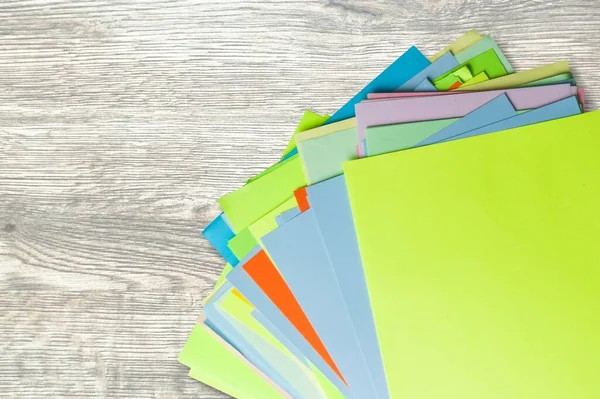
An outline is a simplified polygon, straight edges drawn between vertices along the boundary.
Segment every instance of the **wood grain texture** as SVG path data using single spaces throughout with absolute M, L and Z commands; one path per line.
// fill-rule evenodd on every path
M 201 308 L 200 300 L 208 293 L 223 264 L 198 233 L 219 211 L 214 201 L 277 160 L 304 108 L 331 113 L 412 43 L 430 55 L 471 27 L 492 33 L 518 70 L 560 59 L 569 59 L 579 84 L 587 89 L 589 108 L 598 108 L 600 95 L 599 40 L 600 3 L 596 0 L 528 0 L 406 0 L 402 1 L 280 0 L 225 1 L 159 0 L 131 1 L 3 0 L 0 9 L 0 397 L 221 398 L 225 396 L 186 377 L 186 369 L 175 360 Z

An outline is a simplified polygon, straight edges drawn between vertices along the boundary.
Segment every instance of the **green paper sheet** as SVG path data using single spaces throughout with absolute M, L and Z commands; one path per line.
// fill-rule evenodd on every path
M 437 53 L 433 56 L 428 59 L 433 62 L 448 52 L 451 52 L 456 55 L 473 45 L 477 42 L 483 38 L 474 28 L 466 33 L 449 45 L 442 50 Z
M 260 245 L 259 240 L 265 235 L 277 228 L 276 217 L 282 213 L 297 206 L 297 203 L 295 197 L 291 197 L 243 230 L 237 235 L 229 241 L 228 245 L 234 254 L 239 259 L 244 258 L 256 245 Z
M 434 79 L 432 83 L 439 91 L 448 90 L 450 86 L 447 86 L 447 78 L 449 75 L 453 75 L 460 79 L 461 82 L 465 82 L 474 76 L 484 72 L 491 79 L 505 76 L 507 73 L 505 68 L 498 56 L 492 48 L 476 56 L 443 75 Z M 465 68 L 469 74 L 465 73 Z
M 507 73 L 510 74 L 514 73 L 514 69 L 502 51 L 492 37 L 487 35 L 475 43 L 459 53 L 455 54 L 455 58 L 459 64 L 461 64 L 488 50 L 492 49 L 496 54 L 501 61 Z
M 390 390 L 390 397 L 418 399 L 529 399 L 600 398 L 598 375 L 600 363 L 600 253 L 597 240 L 600 235 L 600 111 L 505 131 L 345 163 L 345 175 L 371 302 Z
M 471 79 L 466 82 L 467 83 L 470 85 L 482 82 L 489 80 L 489 78 L 485 72 L 482 72 L 475 76 Z
M 527 71 L 519 72 L 497 78 L 492 78 L 489 80 L 481 83 L 470 85 L 466 84 L 455 90 L 457 91 L 482 91 L 504 89 L 521 86 L 532 82 L 558 75 L 566 73 L 570 73 L 568 62 L 564 61 L 560 61 L 555 63 L 532 69 Z
M 306 185 L 306 180 L 304 176 L 302 165 L 298 156 L 294 155 L 282 163 L 280 167 L 233 192 L 219 199 L 219 204 L 227 217 L 234 232 L 238 233 L 292 195 L 293 191 Z
M 179 362 L 191 368 L 189 376 L 238 399 L 273 399 L 290 398 L 282 391 L 256 369 L 245 360 L 243 356 L 219 337 L 208 329 L 204 324 L 198 322 L 192 331 L 179 357 Z

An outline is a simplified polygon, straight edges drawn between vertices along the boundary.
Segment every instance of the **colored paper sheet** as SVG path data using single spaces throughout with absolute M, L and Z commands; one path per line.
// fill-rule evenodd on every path
M 315 219 L 313 210 L 309 209 L 262 238 L 263 245 L 304 312 L 343 375 L 351 391 L 358 398 L 377 398 L 375 389 L 343 297 L 337 285 L 337 280 L 332 268 Z
M 300 160 L 296 155 L 281 163 L 279 168 L 264 176 L 219 199 L 219 203 L 235 232 L 239 232 L 281 203 L 289 198 L 294 190 L 306 185 L 304 174 Z
M 253 258 L 250 256 L 241 262 L 240 266 L 231 271 L 227 276 L 227 280 L 231 282 L 253 305 L 278 331 L 269 330 L 273 335 L 282 334 L 311 362 L 333 383 L 336 388 L 348 398 L 354 398 L 341 378 L 341 374 L 326 351 L 302 310 L 272 263 L 266 256 L 253 259 L 254 262 L 261 261 L 257 266 L 252 267 L 249 274 L 245 269 L 243 263 Z M 263 282 L 260 271 L 266 277 L 267 289 L 263 290 L 258 284 Z M 258 274 L 258 278 L 253 278 L 250 274 Z
M 507 73 L 510 74 L 514 73 L 514 69 L 502 51 L 490 35 L 487 35 L 472 45 L 455 55 L 455 57 L 458 63 L 461 64 L 491 49 L 494 51 L 502 63 Z
M 540 86 L 554 84 L 568 83 L 574 85 L 574 81 L 572 73 L 564 73 L 558 75 L 538 80 L 520 85 L 519 87 L 527 87 Z
M 239 259 L 234 255 L 228 246 L 228 243 L 235 235 L 224 214 L 220 214 L 203 230 L 203 234 L 211 244 L 228 263 L 234 266 L 238 263 Z M 317 127 L 330 117 L 327 115 L 321 116 L 311 111 L 306 110 L 304 113 L 295 131 L 299 132 Z M 272 167 L 249 180 L 250 182 L 272 171 L 276 167 Z M 295 149 L 295 141 L 292 137 L 293 146 Z M 290 153 L 286 150 L 284 157 Z M 281 166 L 281 163 L 276 164 Z
M 372 92 L 393 91 L 421 71 L 430 65 L 428 59 L 414 46 L 409 49 L 366 86 L 332 116 L 326 123 L 334 123 L 346 119 L 354 117 L 354 108 L 357 103 L 367 98 L 367 94 Z
M 433 79 L 451 70 L 460 64 L 451 53 L 446 53 L 441 57 L 430 65 L 414 76 L 396 90 L 401 91 L 412 91 L 417 89 L 424 80 Z
M 576 115 L 581 113 L 581 108 L 575 96 L 571 97 L 510 118 L 464 133 L 453 136 L 443 140 L 447 141 L 466 138 L 493 132 L 505 130 L 527 125 L 535 124 L 552 120 Z
M 357 116 L 356 120 L 358 137 L 360 141 L 364 140 L 366 128 L 372 126 L 422 121 L 426 120 L 443 119 L 462 117 L 498 96 L 502 92 L 496 91 L 489 91 L 485 92 L 479 92 L 461 93 L 459 98 L 452 95 L 446 95 L 400 98 L 396 98 L 387 100 L 365 101 L 356 106 Z M 553 89 L 551 85 L 537 88 L 530 88 L 510 89 L 504 91 L 516 110 L 536 108 L 547 99 L 538 96 L 541 90 Z M 572 88 L 567 85 L 563 85 L 560 92 L 572 93 Z M 359 155 L 364 157 L 364 152 Z
M 234 233 L 228 223 L 224 214 L 222 213 L 214 219 L 202 232 L 204 236 L 223 258 L 230 264 L 234 266 L 238 263 L 238 259 L 228 247 L 228 241 L 234 237 Z
M 294 133 L 294 134 L 320 126 L 324 124 L 330 116 L 326 114 L 322 116 L 315 113 L 309 110 L 306 110 L 303 115 Z M 294 151 L 296 147 L 294 137 L 292 137 L 285 150 L 282 156 L 285 159 L 288 155 Z
M 451 75 L 447 75 L 442 78 L 438 79 L 435 84 L 431 83 L 435 87 L 436 91 L 446 91 L 450 89 L 452 87 L 456 87 L 457 84 L 462 84 L 462 80 L 457 76 L 453 75 L 455 74 L 449 74 Z
M 321 183 L 307 187 L 308 198 L 319 228 L 320 233 L 339 287 L 354 327 L 355 333 L 359 341 L 370 375 L 374 382 L 378 398 L 389 398 L 383 365 L 372 314 L 352 217 L 350 206 L 347 195 L 344 177 L 340 176 Z
M 214 300 L 206 306 L 204 310 L 207 318 L 204 323 L 235 348 L 250 362 L 268 378 L 283 390 L 293 397 L 299 397 L 299 393 L 293 383 L 285 378 L 290 375 L 284 376 L 280 370 L 288 366 L 275 354 L 276 350 L 253 332 L 233 317 L 222 311 L 219 305 L 222 301 L 223 297 L 229 295 L 233 298 L 228 283 L 215 296 Z M 265 351 L 258 350 L 257 346 Z
M 356 127 L 355 127 L 317 138 L 301 141 L 298 145 L 299 153 L 304 167 L 307 183 L 312 184 L 325 180 L 340 174 L 342 162 L 357 158 L 356 148 L 357 138 Z
M 260 237 L 275 229 L 278 225 L 276 219 L 280 214 L 296 207 L 297 205 L 295 198 L 290 198 L 280 204 L 246 228 L 229 241 L 228 246 L 238 259 L 242 259 L 253 249 L 258 245 Z
M 396 151 L 417 146 L 428 145 L 443 141 L 449 138 L 486 126 L 517 116 L 517 112 L 508 98 L 505 93 L 496 98 L 470 113 L 463 118 L 456 120 L 434 133 L 426 136 L 420 140 L 415 140 L 400 144 L 409 144 L 401 148 L 396 144 L 392 147 L 388 145 L 384 147 L 385 143 L 379 144 L 384 137 L 391 135 L 387 132 L 378 130 L 386 127 L 376 127 L 367 130 L 367 139 L 370 147 L 374 147 L 374 150 L 379 150 L 378 154 L 389 152 L 392 148 Z M 407 136 L 405 133 L 396 131 L 394 135 L 389 138 L 393 139 L 397 136 Z M 370 141 L 375 141 L 372 145 Z M 370 140 L 368 135 L 372 136 Z
M 433 85 L 428 79 L 424 79 L 419 85 L 418 84 L 414 91 L 417 92 L 437 92 L 437 89 Z
M 484 72 L 491 79 L 501 77 L 507 75 L 507 72 L 498 56 L 492 48 L 465 62 L 447 73 L 431 81 L 438 90 L 446 90 L 445 84 L 447 84 L 444 79 L 448 76 L 453 75 L 459 78 L 462 83 L 466 82 L 474 76 Z M 445 86 L 441 86 L 442 82 Z
M 562 61 L 533 69 L 527 71 L 519 72 L 472 85 L 464 85 L 457 89 L 459 91 L 478 91 L 504 89 L 516 87 L 538 80 L 566 73 L 570 73 L 568 62 L 564 61 Z
M 443 119 L 382 126 L 367 128 L 366 132 L 365 147 L 367 156 L 373 156 L 414 147 L 420 142 L 432 136 L 460 119 L 458 118 L 451 118 L 449 119 Z
M 454 54 L 458 54 L 476 43 L 484 37 L 474 29 L 472 29 L 459 38 L 442 50 L 430 58 L 430 62 L 434 62 L 445 54 L 449 52 Z
M 205 305 L 210 301 L 215 294 L 222 286 L 226 281 L 226 276 L 233 268 L 230 264 L 226 264 L 209 295 L 204 299 L 202 303 Z
M 576 88 L 573 88 L 569 83 L 548 86 L 534 87 L 530 87 L 525 92 L 529 94 L 528 99 L 528 105 L 533 104 L 533 99 L 537 97 L 539 99 L 537 107 L 542 105 L 545 100 L 545 97 L 549 96 L 555 101 L 577 94 Z M 383 100 L 397 98 L 416 97 L 441 96 L 461 94 L 465 93 L 453 91 L 455 92 L 426 92 L 422 93 L 414 92 L 408 92 L 374 93 L 369 96 L 369 100 Z M 492 91 L 499 94 L 507 92 L 512 101 L 518 101 L 522 96 L 513 96 L 512 93 L 519 88 L 514 88 L 512 89 L 504 89 Z M 519 104 L 518 108 L 523 109 L 524 104 Z
M 191 368 L 190 376 L 227 394 L 240 399 L 270 399 L 291 398 L 245 359 L 240 353 L 199 322 L 192 331 L 179 357 L 179 362 Z
M 225 335 L 234 339 L 233 344 L 248 358 L 255 364 L 262 362 L 266 362 L 263 372 L 294 397 L 326 398 L 325 394 L 310 368 L 305 363 L 298 361 L 290 351 L 259 323 L 251 315 L 253 309 L 250 305 L 231 294 L 230 286 L 224 289 L 219 297 L 205 309 L 209 321 L 219 320 L 218 327 L 226 327 L 228 331 Z
M 482 72 L 480 73 L 469 80 L 465 83 L 474 84 L 482 82 L 489 80 L 489 78 L 485 72 Z M 451 90 L 455 89 L 451 87 L 450 90 Z
M 277 225 L 280 226 L 286 223 L 301 213 L 299 208 L 295 206 L 295 208 L 288 210 L 284 212 L 276 218 Z
M 316 138 L 325 136 L 339 131 L 348 129 L 352 128 L 356 126 L 356 118 L 350 118 L 345 120 L 329 124 L 319 127 L 305 131 L 296 135 L 295 139 L 298 144 L 303 141 Z
M 600 217 L 598 213 L 600 166 L 598 155 L 600 111 L 462 140 L 348 162 L 344 169 L 371 302 L 389 384 L 391 397 L 469 399 L 600 397 L 596 370 L 600 360 L 600 342 L 597 337 L 600 326 L 600 274 L 597 238 L 600 234 Z

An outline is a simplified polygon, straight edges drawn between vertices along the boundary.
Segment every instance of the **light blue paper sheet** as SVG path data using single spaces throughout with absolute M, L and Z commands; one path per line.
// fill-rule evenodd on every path
M 299 215 L 300 211 L 298 207 L 295 207 L 286 211 L 285 211 L 279 215 L 275 218 L 276 220 L 277 225 L 280 226 L 286 223 L 290 220 Z
M 307 187 L 307 192 L 310 208 L 314 213 L 324 245 L 327 251 L 328 257 L 349 314 L 370 374 L 373 380 L 377 394 L 379 398 L 389 398 L 387 384 L 372 313 L 352 216 L 350 205 L 347 194 L 344 176 L 339 176 L 332 179 Z
M 466 138 L 514 128 L 522 126 L 529 125 L 566 117 L 576 115 L 581 113 L 581 108 L 577 100 L 576 95 L 559 101 L 501 121 L 464 133 L 448 138 L 442 141 L 448 141 Z
M 469 131 L 506 119 L 516 116 L 517 112 L 505 93 L 501 95 L 448 126 L 417 144 L 419 146 L 433 144 Z M 404 148 L 398 148 L 394 150 L 400 150 Z
M 417 89 L 421 83 L 425 80 L 433 79 L 440 76 L 456 67 L 460 64 L 450 52 L 448 52 L 410 79 L 396 90 L 401 92 L 418 91 Z M 436 91 L 435 86 L 433 91 Z
M 262 238 L 264 247 L 283 277 L 331 356 L 346 380 L 350 389 L 357 398 L 377 398 L 376 391 L 351 319 L 343 296 L 339 288 L 336 276 L 330 263 L 327 251 L 321 238 L 313 210 L 309 209 Z

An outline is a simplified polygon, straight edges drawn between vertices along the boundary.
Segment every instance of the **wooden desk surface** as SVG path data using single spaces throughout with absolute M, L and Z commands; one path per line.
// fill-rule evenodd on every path
M 598 108 L 600 96 L 600 3 L 596 0 L 515 1 L 509 0 L 409 0 L 405 1 L 275 0 L 248 1 L 164 0 L 127 1 L 4 0 L 0 8 L 0 396 L 26 398 L 48 397 L 109 398 L 221 398 L 226 396 L 190 379 L 176 358 L 223 263 L 198 232 L 219 212 L 215 199 L 241 185 L 244 180 L 276 161 L 304 108 L 332 112 L 413 43 L 429 56 L 471 27 L 492 34 L 519 71 L 559 59 L 569 59 L 579 84 L 587 90 L 589 109 Z

